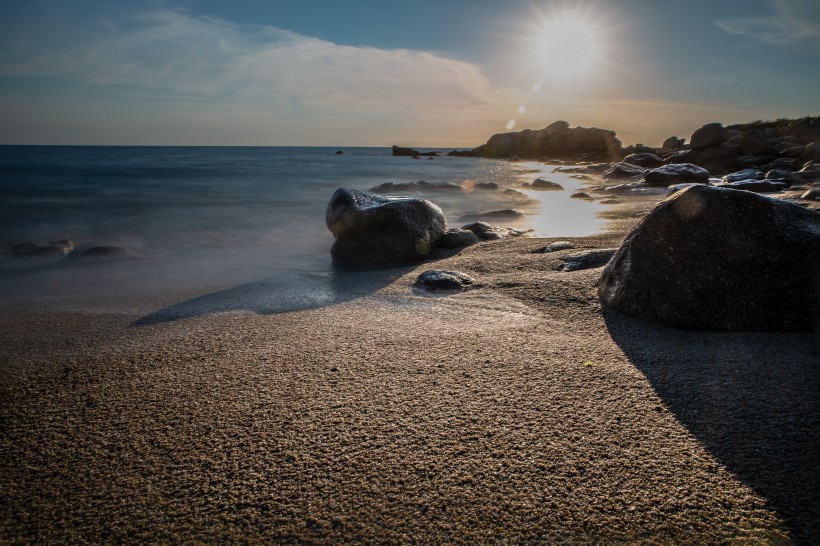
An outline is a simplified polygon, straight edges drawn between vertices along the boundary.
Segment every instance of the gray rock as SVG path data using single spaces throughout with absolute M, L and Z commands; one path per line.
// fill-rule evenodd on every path
M 703 126 L 694 132 L 690 139 L 690 145 L 692 150 L 700 150 L 719 146 L 724 140 L 724 126 L 720 123 L 710 123 Z
M 790 171 L 777 169 L 773 169 L 766 172 L 765 179 L 782 181 L 787 183 L 788 185 L 804 183 L 806 181 L 798 174 Z
M 643 180 L 649 185 L 657 187 L 662 187 L 670 185 L 674 183 L 699 182 L 708 182 L 710 175 L 708 171 L 696 165 L 687 163 L 682 163 L 678 164 L 672 164 L 647 171 L 643 176 Z
M 447 229 L 446 220 L 440 208 L 427 200 L 407 197 L 387 197 L 343 188 L 336 191 L 332 197 L 326 211 L 326 224 L 336 239 L 330 251 L 334 260 L 344 265 L 381 266 L 392 266 L 416 262 L 425 259 Z
M 577 193 L 573 193 L 570 197 L 576 199 L 588 200 L 591 201 L 595 199 L 589 194 L 585 192 L 575 192 Z
M 765 174 L 763 171 L 756 169 L 745 169 L 722 176 L 722 180 L 727 183 L 743 180 L 761 180 L 765 178 Z
M 622 162 L 647 168 L 653 168 L 658 167 L 664 164 L 664 160 L 660 157 L 652 153 L 634 153 L 625 157 Z
M 647 170 L 646 168 L 630 164 L 631 163 L 620 162 L 613 165 L 610 169 L 603 173 L 603 178 L 608 179 L 619 179 L 640 176 Z
M 515 209 L 504 209 L 485 212 L 470 212 L 464 215 L 460 219 L 461 221 L 476 220 L 480 221 L 485 220 L 513 220 L 522 218 L 526 216 L 524 213 Z
M 670 196 L 678 192 L 690 187 L 700 185 L 709 185 L 708 181 L 707 183 L 688 183 L 676 184 L 669 186 L 667 191 L 667 195 Z
M 539 178 L 530 183 L 526 183 L 522 185 L 524 187 L 528 189 L 546 191 L 551 191 L 564 190 L 563 186 L 557 183 L 540 178 Z
M 577 248 L 575 244 L 569 241 L 556 241 L 534 251 L 534 253 L 549 253 L 564 250 L 572 249 Z
M 705 186 L 694 186 L 663 201 L 632 231 L 604 270 L 599 285 L 599 294 L 604 304 L 625 313 L 667 326 L 692 330 L 752 331 L 816 331 L 820 326 L 820 227 L 820 213 L 799 205 L 746 192 Z
M 786 183 L 772 180 L 740 180 L 734 182 L 719 184 L 714 187 L 734 189 L 737 190 L 741 190 L 758 193 L 780 192 L 788 187 Z
M 584 251 L 566 255 L 561 259 L 564 263 L 561 267 L 561 271 L 573 271 L 594 268 L 604 266 L 618 250 L 617 248 L 610 248 L 608 249 L 599 249 Z
M 462 229 L 473 233 L 482 240 L 498 240 L 503 238 L 503 232 L 499 229 L 485 222 L 479 222 L 475 222 L 462 226 Z
M 460 272 L 437 270 L 427 270 L 420 274 L 415 282 L 414 287 L 429 291 L 461 291 L 473 285 L 475 281 L 472 277 Z
M 478 243 L 481 239 L 476 234 L 471 231 L 462 229 L 449 229 L 439 240 L 437 244 L 440 248 L 450 249 L 466 247 Z

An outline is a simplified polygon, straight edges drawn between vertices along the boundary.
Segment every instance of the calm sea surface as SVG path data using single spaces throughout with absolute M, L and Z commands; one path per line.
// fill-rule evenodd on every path
M 442 207 L 452 227 L 464 224 L 458 219 L 467 213 L 516 208 L 529 215 L 514 225 L 535 229 L 534 235 L 551 236 L 587 235 L 600 229 L 597 204 L 568 199 L 570 194 L 580 183 L 541 164 L 464 158 L 438 157 L 432 160 L 392 156 L 389 148 L 342 148 L 344 155 L 336 155 L 337 148 L 255 147 L 192 147 L 0 146 L 0 301 L 34 298 L 130 294 L 214 286 L 231 287 L 283 272 L 323 273 L 332 269 L 328 251 L 333 239 L 325 224 L 325 208 L 333 192 L 340 187 L 365 190 L 386 182 L 448 182 L 470 187 L 473 183 L 494 182 L 503 188 L 495 191 L 435 192 L 421 195 Z M 28 240 L 51 241 L 70 238 L 78 248 L 110 244 L 128 249 L 134 260 L 84 263 L 78 260 L 31 260 L 12 257 L 11 245 Z M 504 194 L 504 188 L 516 188 L 540 176 L 562 183 L 568 192 L 529 192 L 525 195 Z

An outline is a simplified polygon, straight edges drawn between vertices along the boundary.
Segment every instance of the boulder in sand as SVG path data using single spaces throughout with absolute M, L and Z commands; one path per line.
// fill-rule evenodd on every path
M 704 186 L 693 186 L 663 201 L 632 231 L 604 270 L 599 285 L 599 294 L 604 304 L 625 313 L 667 326 L 691 330 L 720 331 L 819 331 L 820 325 L 820 213 L 806 207 L 748 192 Z
M 327 208 L 326 215 L 327 226 L 336 239 L 331 249 L 331 255 L 336 262 L 346 265 L 387 267 L 417 262 L 425 259 L 446 230 L 446 220 L 440 208 L 426 199 L 403 197 L 389 197 L 340 188 L 334 193 Z
M 440 248 L 451 249 L 466 247 L 477 243 L 481 240 L 476 234 L 469 230 L 455 228 L 457 229 L 449 229 L 439 240 L 437 244 Z
M 428 270 L 420 274 L 413 287 L 429 291 L 461 291 L 473 285 L 475 281 L 472 277 L 460 272 L 437 270 Z

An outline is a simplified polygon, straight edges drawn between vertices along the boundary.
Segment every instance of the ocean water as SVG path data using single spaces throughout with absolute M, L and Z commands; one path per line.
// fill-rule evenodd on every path
M 462 217 L 470 213 L 512 208 L 523 211 L 528 217 L 508 224 L 530 229 L 538 236 L 581 236 L 599 231 L 598 204 L 569 199 L 570 192 L 582 183 L 543 164 L 440 156 L 432 160 L 392 156 L 389 148 L 339 148 L 346 153 L 337 156 L 337 148 L 257 147 L 112 147 L 90 146 L 0 146 L 0 301 L 95 296 L 111 296 L 206 288 L 226 289 L 275 277 L 294 279 L 297 272 L 312 278 L 336 274 L 328 252 L 333 239 L 325 224 L 325 210 L 332 193 L 339 187 L 366 190 L 387 182 L 404 183 L 420 181 L 460 184 L 465 191 L 415 192 L 441 206 L 451 226 L 463 225 Z M 123 247 L 130 253 L 127 260 L 22 259 L 12 256 L 11 245 L 30 240 L 46 242 L 70 238 L 78 249 L 102 245 Z M 506 192 L 540 176 L 563 184 L 567 192 Z M 476 184 L 493 182 L 502 187 L 496 191 L 474 190 Z M 289 288 L 283 285 L 280 301 Z

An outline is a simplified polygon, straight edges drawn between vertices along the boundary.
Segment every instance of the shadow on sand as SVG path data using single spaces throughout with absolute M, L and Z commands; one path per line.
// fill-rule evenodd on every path
M 820 335 L 808 334 L 686 332 L 657 326 L 605 309 L 604 316 L 610 334 L 635 366 L 640 369 L 678 420 L 728 469 L 759 494 L 768 500 L 790 527 L 796 543 L 811 543 L 820 537 Z
M 134 322 L 131 326 L 142 326 L 232 311 L 249 311 L 261 314 L 270 314 L 317 308 L 346 302 L 372 293 L 389 284 L 410 269 L 404 268 L 373 270 L 356 270 L 336 268 L 330 271 L 316 272 L 295 271 L 278 273 L 269 277 L 191 299 L 146 315 Z

